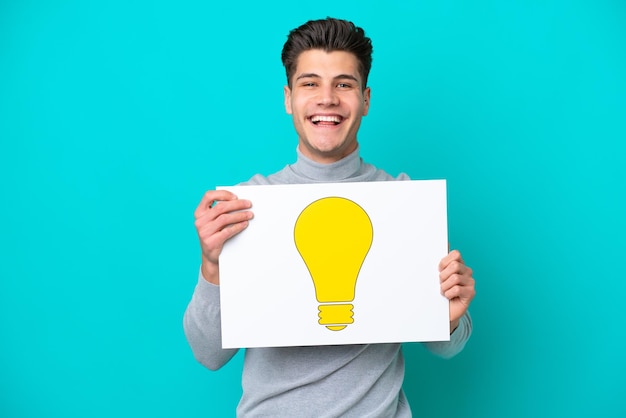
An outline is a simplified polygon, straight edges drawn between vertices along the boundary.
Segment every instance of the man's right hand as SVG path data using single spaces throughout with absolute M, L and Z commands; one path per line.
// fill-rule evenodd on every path
M 202 265 L 201 269 L 204 279 L 211 283 L 219 285 L 219 271 L 218 260 L 224 244 L 229 239 L 243 230 L 248 226 L 249 220 L 253 218 L 253 213 L 247 209 L 251 208 L 251 201 L 239 199 L 232 193 L 225 190 L 212 190 L 207 191 L 195 211 L 195 226 L 199 237 L 202 254 Z

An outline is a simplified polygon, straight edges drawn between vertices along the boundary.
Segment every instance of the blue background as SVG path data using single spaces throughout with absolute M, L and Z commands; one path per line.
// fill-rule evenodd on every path
M 284 113 L 282 93 L 285 78 L 279 55 L 288 30 L 310 19 L 332 16 L 353 20 L 373 38 L 372 106 L 359 135 L 364 158 L 394 175 L 404 171 L 416 179 L 448 179 L 450 242 L 474 269 L 478 293 L 471 309 L 476 330 L 465 351 L 451 361 L 436 359 L 417 344 L 407 345 L 406 391 L 416 416 L 435 417 L 626 417 L 626 344 L 624 336 L 624 194 L 626 142 L 626 3 L 622 1 L 475 1 L 295 2 L 107 1 L 3 1 L 0 6 L 0 245 L 0 415 L 4 417 L 232 416 L 240 394 L 241 354 L 219 372 L 210 372 L 195 362 L 182 332 L 182 315 L 197 280 L 199 253 L 192 212 L 205 190 L 276 171 L 295 159 L 296 139 L 289 116 Z

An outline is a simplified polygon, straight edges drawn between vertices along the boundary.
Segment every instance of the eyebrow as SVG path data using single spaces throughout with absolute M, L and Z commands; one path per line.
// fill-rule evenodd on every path
M 354 81 L 358 83 L 359 81 L 356 77 L 350 74 L 341 74 L 334 77 L 333 78 L 334 80 L 345 79 L 349 79 Z M 318 74 L 314 73 L 303 73 L 296 78 L 296 80 L 299 80 L 303 78 L 321 78 Z

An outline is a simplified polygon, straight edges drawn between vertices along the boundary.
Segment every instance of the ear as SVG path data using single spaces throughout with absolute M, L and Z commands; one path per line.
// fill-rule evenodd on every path
M 364 105 L 363 116 L 365 116 L 368 114 L 370 103 L 370 98 L 371 92 L 370 87 L 366 87 L 366 88 L 363 92 L 363 97 Z
M 284 86 L 284 101 L 285 109 L 287 114 L 292 114 L 291 97 L 291 91 L 289 87 L 290 86 Z

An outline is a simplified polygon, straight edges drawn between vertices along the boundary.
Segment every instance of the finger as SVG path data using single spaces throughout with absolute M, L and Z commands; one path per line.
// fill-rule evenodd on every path
M 442 293 L 447 299 L 451 300 L 455 298 L 460 297 L 462 290 L 461 291 L 461 286 L 455 286 L 451 288 L 444 291 L 442 291 Z
M 239 211 L 237 212 L 231 212 L 222 214 L 218 217 L 203 224 L 202 223 L 208 215 L 196 221 L 199 235 L 202 241 L 209 243 L 208 242 L 209 237 L 218 233 L 222 230 L 236 224 L 248 221 L 253 218 L 253 213 L 250 211 Z M 218 243 L 212 247 L 219 247 L 222 243 Z
M 474 286 L 463 286 L 457 285 L 441 292 L 448 300 L 459 299 L 465 301 L 468 306 L 471 301 L 475 295 L 475 290 Z
M 458 283 L 451 286 L 442 286 L 441 293 L 449 299 L 452 299 L 456 297 L 467 298 L 471 298 L 475 293 L 475 288 L 473 283 Z
M 229 224 L 225 227 L 211 234 L 207 235 L 203 242 L 205 245 L 203 249 L 209 252 L 218 251 L 218 255 L 227 240 L 231 238 L 245 229 L 249 226 L 249 220 L 242 220 L 244 221 Z
M 472 277 L 459 276 L 455 275 L 445 282 L 441 284 L 441 292 L 446 298 L 451 299 L 458 297 L 464 299 L 471 300 L 477 292 L 475 287 L 476 283 Z
M 446 280 L 454 274 L 460 274 L 464 275 L 471 276 L 473 272 L 471 268 L 462 263 L 458 261 L 452 261 L 439 273 L 440 281 L 442 282 Z
M 200 213 L 196 213 L 196 228 L 198 229 L 207 224 L 213 221 L 226 213 L 242 211 L 250 208 L 252 204 L 249 200 L 239 199 L 226 201 L 220 201 L 219 203 L 209 210 L 207 209 Z
M 196 209 L 194 214 L 196 218 L 202 215 L 206 210 L 210 209 L 214 202 L 219 201 L 225 201 L 237 199 L 236 195 L 226 190 L 208 190 L 204 195 Z
M 440 283 L 441 290 L 444 292 L 455 286 L 474 286 L 474 281 L 473 277 L 469 274 L 461 274 L 455 273 L 445 280 Z
M 237 223 L 230 224 L 217 233 L 218 237 L 222 243 L 222 245 L 229 239 L 241 232 L 249 226 L 249 220 L 245 220 Z
M 459 285 L 461 282 L 461 276 L 458 274 L 453 274 L 453 275 L 449 277 L 445 280 L 440 283 L 441 292 L 445 294 L 445 293 L 453 287 Z
M 438 267 L 440 271 L 444 270 L 448 264 L 449 264 L 454 261 L 458 262 L 463 263 L 463 260 L 461 254 L 458 250 L 453 250 L 447 254 L 440 262 Z
M 251 208 L 252 202 L 248 200 L 244 199 L 233 199 L 235 200 L 223 201 L 219 201 L 211 208 L 211 212 L 217 217 L 221 215 L 226 213 L 240 211 Z

